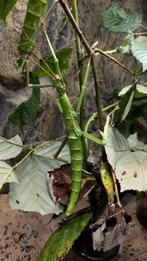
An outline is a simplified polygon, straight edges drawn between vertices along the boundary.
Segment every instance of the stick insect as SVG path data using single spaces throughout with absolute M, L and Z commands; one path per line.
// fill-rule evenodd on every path
M 67 134 L 67 140 L 69 147 L 71 158 L 72 179 L 70 199 L 67 207 L 66 214 L 68 216 L 72 214 L 75 206 L 78 200 L 81 186 L 81 180 L 84 157 L 83 152 L 82 138 L 84 135 L 81 130 L 77 122 L 76 118 L 76 114 L 73 108 L 67 95 L 63 78 L 59 67 L 59 63 L 55 53 L 53 49 L 45 29 L 45 33 L 47 41 L 54 59 L 54 61 L 56 70 L 55 74 L 49 67 L 48 69 L 48 73 L 51 77 L 53 81 L 53 86 L 39 86 L 40 87 L 55 87 L 59 95 L 59 102 Z M 37 2 L 34 0 L 29 0 L 26 17 L 25 18 L 24 27 L 22 32 L 21 39 L 19 46 L 20 52 L 31 53 L 35 47 L 34 42 L 40 22 L 40 20 L 45 10 L 47 4 L 47 0 L 38 0 Z M 77 112 L 79 112 L 82 101 L 84 96 L 85 88 L 89 72 L 90 63 L 88 63 L 86 73 L 85 81 L 77 106 Z M 54 157 L 57 157 L 66 142 L 64 140 L 64 143 Z M 90 135 L 86 134 L 85 138 L 92 139 Z M 102 141 L 98 140 L 98 144 L 102 144 Z M 32 85 L 31 83 L 31 88 L 39 85 Z
M 49 67 L 48 70 L 49 74 L 53 81 L 53 85 L 47 85 L 29 84 L 29 86 L 34 88 L 51 87 L 56 88 L 59 95 L 59 99 L 58 102 L 60 110 L 62 114 L 65 127 L 67 136 L 63 143 L 54 156 L 56 159 L 61 151 L 66 143 L 68 142 L 71 158 L 72 180 L 70 197 L 66 212 L 66 217 L 72 214 L 79 197 L 79 194 L 81 186 L 81 182 L 84 157 L 83 154 L 83 148 L 82 141 L 83 135 L 86 139 L 90 139 L 95 142 L 99 144 L 103 145 L 103 141 L 94 137 L 90 134 L 82 132 L 77 122 L 76 117 L 82 103 L 80 99 L 83 99 L 83 91 L 79 98 L 80 100 L 77 104 L 77 113 L 73 108 L 67 95 L 65 87 L 64 80 L 59 67 L 59 63 L 55 53 L 53 49 L 47 34 L 45 30 L 45 34 L 52 54 L 53 56 L 56 70 L 55 74 Z M 86 78 L 88 76 L 86 70 Z M 87 66 L 89 69 L 89 62 Z

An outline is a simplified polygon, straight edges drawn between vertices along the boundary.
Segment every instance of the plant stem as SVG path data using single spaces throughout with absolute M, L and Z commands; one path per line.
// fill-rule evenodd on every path
M 69 20 L 73 26 L 73 27 L 75 31 L 79 37 L 85 48 L 88 53 L 91 54 L 91 48 L 88 43 L 82 32 L 79 27 L 69 8 L 64 0 L 59 0 L 59 2 L 62 7 L 67 15 L 69 19 Z
M 93 72 L 94 81 L 95 93 L 96 94 L 95 98 L 98 115 L 99 123 L 99 129 L 101 130 L 103 129 L 102 118 L 101 100 L 101 94 L 100 90 L 99 81 L 97 75 L 95 61 L 95 56 L 93 53 L 91 59 L 91 64 Z
M 118 188 L 115 174 L 113 170 L 112 171 L 112 176 L 114 185 L 116 198 L 117 202 L 117 204 L 121 209 L 122 207 L 119 196 Z
M 117 51 L 117 49 L 112 49 L 114 50 L 107 50 L 103 52 L 106 54 L 110 54 L 111 56 L 112 53 L 116 53 Z M 82 62 L 87 58 L 89 57 L 89 54 L 85 54 L 81 59 Z M 101 55 L 100 54 L 97 50 L 97 48 L 93 49 L 93 50 L 95 54 L 95 56 Z
M 107 106 L 103 108 L 102 109 L 103 113 L 104 112 L 114 107 L 120 103 L 118 101 L 114 103 Z
M 139 33 L 135 32 L 137 33 L 133 33 L 133 35 L 147 35 L 147 32 L 137 32 Z

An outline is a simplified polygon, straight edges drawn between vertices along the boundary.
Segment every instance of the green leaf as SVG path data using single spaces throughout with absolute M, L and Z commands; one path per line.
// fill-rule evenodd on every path
M 131 50 L 129 49 L 131 49 L 129 45 L 125 45 L 127 46 L 121 46 L 117 48 L 117 52 L 123 54 L 129 54 Z
M 112 120 L 114 125 L 116 125 L 122 122 L 123 121 L 124 121 L 128 114 L 131 108 L 132 103 L 133 101 L 134 95 L 136 88 L 136 83 L 134 83 L 134 84 L 130 86 L 132 87 L 127 87 L 125 95 L 122 96 L 120 101 L 119 104 L 119 108 L 114 111 L 113 120 Z
M 14 6 L 16 4 L 17 0 L 0 0 L 0 19 L 5 20 L 6 18 L 6 17 Z
M 135 95 L 134 93 L 134 98 L 142 98 L 147 97 L 147 87 L 140 84 L 137 84 L 136 86 Z M 130 85 L 125 87 L 119 92 L 118 96 L 119 95 L 120 97 L 124 95 L 131 89 L 132 85 Z
M 141 24 L 141 16 L 136 12 L 135 11 L 132 15 L 128 15 L 119 5 L 115 5 L 109 8 L 105 11 L 102 14 L 104 25 L 109 31 L 116 32 L 128 32 L 136 30 Z
M 137 140 L 137 134 L 130 135 L 128 139 L 127 139 L 115 128 L 111 128 L 110 126 L 109 130 L 107 143 L 105 147 L 105 149 L 107 156 L 109 162 L 114 170 L 119 181 L 121 186 L 121 191 L 130 190 L 146 191 L 147 189 L 147 177 L 146 173 L 147 165 L 147 145 Z
M 133 55 L 142 65 L 143 72 L 147 70 L 147 37 L 143 36 L 141 36 L 137 38 L 133 41 L 132 40 L 131 47 L 131 51 Z
M 143 98 L 145 99 L 138 99 L 134 100 L 130 113 L 128 119 L 131 123 L 132 121 L 136 122 L 136 118 L 141 117 L 143 117 L 147 124 L 147 121 L 147 98 Z
M 57 51 L 56 50 L 56 55 L 59 62 L 60 71 L 62 71 L 68 68 L 69 66 L 69 58 L 71 54 L 72 50 L 71 48 L 63 48 L 61 49 Z M 45 62 L 45 64 L 42 60 L 41 63 L 41 67 L 45 68 L 44 69 L 43 71 L 43 69 L 39 69 L 36 73 L 39 77 L 44 77 L 49 76 L 47 72 L 45 71 L 48 71 L 48 66 L 55 74 L 56 72 L 56 71 L 54 59 L 52 55 L 51 55 L 48 57 L 44 58 Z
M 2 137 L 0 137 L 0 160 L 6 160 L 14 158 L 18 156 L 22 150 L 22 142 L 20 137 L 18 136 L 20 135 L 17 135 L 11 139 L 8 140 Z
M 4 184 L 5 183 L 14 182 L 18 182 L 17 178 L 16 177 L 12 167 L 6 163 L 2 161 L 0 161 L 0 190 Z
M 26 124 L 30 124 L 35 118 L 36 117 L 39 106 L 40 98 L 40 89 L 38 88 L 33 88 L 32 90 L 32 94 L 28 101 L 24 102 L 18 106 L 12 114 L 11 113 L 8 119 L 9 121 L 20 128 Z
M 130 150 L 129 147 L 128 142 L 124 136 L 117 130 L 119 129 L 114 128 L 109 126 L 108 128 L 107 126 L 107 137 L 105 149 L 108 159 L 108 160 L 114 170 L 115 169 L 117 162 L 122 158 L 122 152 L 124 156 L 128 154 L 126 153 Z M 105 132 L 105 127 L 104 130 Z
M 127 54 L 131 53 L 131 44 L 133 40 L 134 42 L 134 37 L 133 33 L 130 33 L 130 31 L 125 39 L 127 40 L 127 45 L 125 46 L 121 46 L 117 48 L 117 52 L 124 54 L 126 54 L 127 52 Z
M 92 213 L 90 212 L 88 212 L 80 215 L 61 226 L 55 232 L 49 239 L 46 243 L 42 250 L 40 255 L 38 261 L 56 261 L 63 257 L 68 252 L 71 247 L 73 243 L 78 237 L 84 229 L 88 223 L 91 217 L 92 217 Z
M 15 171 L 19 184 L 10 184 L 10 188 L 9 197 L 11 207 L 15 209 L 21 209 L 25 211 L 33 211 L 38 212 L 43 215 L 51 213 L 59 214 L 63 209 L 59 203 L 55 203 L 49 193 L 47 183 L 47 179 L 48 171 L 52 171 L 56 169 L 65 164 L 63 161 L 55 160 L 54 155 L 57 150 L 61 144 L 61 141 L 53 142 L 44 144 L 43 148 L 36 148 L 33 153 L 29 156 L 17 167 Z M 64 159 L 70 163 L 70 155 L 69 150 L 67 144 L 60 153 L 60 157 Z

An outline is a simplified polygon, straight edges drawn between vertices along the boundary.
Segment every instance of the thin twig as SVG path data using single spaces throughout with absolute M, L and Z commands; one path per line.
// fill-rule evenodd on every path
M 95 56 L 96 55 L 92 54 L 91 60 L 92 72 L 93 70 L 94 83 L 96 96 L 95 97 L 96 105 L 98 114 L 99 124 L 99 128 L 101 131 L 103 127 L 102 122 L 102 115 L 101 100 L 101 95 L 99 83 L 99 78 L 98 80 L 97 74 L 95 62 Z
M 135 32 L 137 33 L 133 33 L 133 35 L 147 35 L 147 32 Z
M 103 52 L 106 54 L 110 54 L 111 56 L 112 53 L 116 53 L 117 51 L 117 49 L 112 49 L 114 50 L 108 50 Z M 85 54 L 81 59 L 81 63 L 82 62 L 89 57 L 89 54 Z M 92 50 L 94 51 L 92 52 L 94 52 L 96 56 L 100 55 L 100 53 L 99 53 L 97 48 L 96 48 Z
M 112 176 L 114 185 L 116 198 L 117 200 L 117 204 L 121 209 L 122 207 L 121 202 L 120 201 L 118 189 L 117 184 L 116 177 L 114 172 L 112 169 Z

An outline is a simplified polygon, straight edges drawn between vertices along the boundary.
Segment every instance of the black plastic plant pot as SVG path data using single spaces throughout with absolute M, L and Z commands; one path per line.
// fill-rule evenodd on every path
M 136 214 L 139 221 L 143 227 L 147 229 L 147 199 L 145 199 L 141 201 L 138 206 Z
M 85 230 L 85 231 L 81 233 L 80 237 L 76 240 L 73 246 L 73 251 L 74 249 L 75 253 L 84 258 L 87 260 L 99 261 L 103 261 L 110 260 L 115 257 L 118 253 L 120 246 L 120 245 L 114 247 L 108 251 L 105 252 L 101 251 L 95 251 L 93 250 L 92 235 L 92 231 L 90 230 Z

